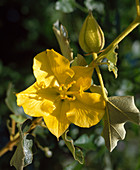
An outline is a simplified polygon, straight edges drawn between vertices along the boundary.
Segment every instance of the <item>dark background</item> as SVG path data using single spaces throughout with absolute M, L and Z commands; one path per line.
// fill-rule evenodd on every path
M 62 0 L 58 1 L 50 0 L 1 0 L 0 3 L 0 148 L 4 147 L 9 140 L 9 133 L 6 124 L 9 117 L 12 113 L 5 104 L 6 93 L 10 82 L 14 85 L 15 91 L 18 92 L 26 88 L 34 82 L 34 78 L 32 72 L 33 57 L 40 52 L 44 50 L 53 48 L 56 51 L 60 52 L 59 46 L 52 29 L 53 23 L 59 20 L 67 29 L 69 34 L 70 44 L 74 51 L 74 56 L 78 53 L 83 54 L 83 52 L 80 48 L 78 42 L 78 35 L 83 22 L 88 13 L 89 8 L 93 9 L 93 14 L 104 32 L 106 42 L 105 47 L 109 44 L 132 22 L 136 15 L 135 3 L 131 0 L 116 0 L 118 1 L 104 0 L 97 1 L 91 0 L 78 1 L 70 0 Z M 125 126 L 128 132 L 124 141 L 120 141 L 118 147 L 110 154 L 102 143 L 101 146 L 97 140 L 100 140 L 100 133 L 102 129 L 102 125 L 100 124 L 89 129 L 80 129 L 72 125 L 71 128 L 71 134 L 74 139 L 83 134 L 87 133 L 88 135 L 95 134 L 95 138 L 94 142 L 95 146 L 92 151 L 87 151 L 85 158 L 85 165 L 80 165 L 73 161 L 72 155 L 68 151 L 61 141 L 57 142 L 54 136 L 50 134 L 47 130 L 39 130 L 38 137 L 43 146 L 48 146 L 54 154 L 51 158 L 47 158 L 42 151 L 38 149 L 34 156 L 34 160 L 33 163 L 25 168 L 30 170 L 34 169 L 37 170 L 44 169 L 53 170 L 66 169 L 66 165 L 73 164 L 69 169 L 73 169 L 86 170 L 126 170 L 140 170 L 140 128 L 136 125 L 128 122 Z M 108 72 L 107 68 L 103 67 L 102 72 L 105 84 L 110 96 L 117 95 L 131 95 L 135 96 L 135 101 L 138 108 L 140 109 L 140 29 L 137 28 L 119 44 L 118 55 L 118 78 L 115 80 L 113 73 Z M 10 166 L 10 161 L 15 149 L 11 152 L 7 153 L 0 158 L 0 169 L 11 170 L 16 168 Z M 97 81 L 95 76 L 95 81 Z

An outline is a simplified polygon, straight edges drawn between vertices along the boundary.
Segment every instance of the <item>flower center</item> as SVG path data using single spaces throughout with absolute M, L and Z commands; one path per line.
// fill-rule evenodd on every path
M 72 101 L 76 99 L 75 94 L 80 92 L 78 91 L 70 91 L 70 88 L 73 87 L 71 86 L 77 82 L 74 81 L 72 82 L 71 83 L 67 85 L 61 84 L 59 88 L 59 92 L 61 100 L 68 99 L 70 101 Z

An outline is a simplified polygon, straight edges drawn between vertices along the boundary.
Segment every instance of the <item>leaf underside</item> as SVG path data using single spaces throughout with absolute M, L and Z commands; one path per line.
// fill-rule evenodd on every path
M 59 21 L 56 21 L 53 26 L 53 30 L 54 32 L 58 42 L 63 56 L 65 57 L 70 61 L 74 60 L 73 59 L 73 53 L 71 48 L 70 47 L 70 46 L 68 38 L 68 34 L 66 28 L 62 25 L 59 26 Z
M 109 101 L 107 102 L 106 111 L 104 118 L 104 127 L 102 136 L 104 137 L 106 146 L 109 150 L 110 152 L 117 146 L 117 142 L 124 139 L 126 134 L 125 127 L 124 129 L 124 124 L 128 121 L 134 122 L 135 123 L 139 125 L 140 123 L 140 113 L 136 106 L 135 105 L 133 96 L 116 96 L 112 97 L 109 97 Z
M 23 170 L 24 167 L 32 163 L 33 157 L 32 149 L 34 144 L 33 140 L 33 136 L 29 134 L 25 134 L 22 132 L 20 127 L 19 126 L 20 134 L 20 140 L 18 144 L 17 148 L 10 162 L 10 165 L 15 167 L 18 170 Z

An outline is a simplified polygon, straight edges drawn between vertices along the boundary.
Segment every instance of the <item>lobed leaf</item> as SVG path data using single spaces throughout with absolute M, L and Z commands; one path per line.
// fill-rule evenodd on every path
M 115 76 L 116 79 L 118 75 L 117 74 L 118 69 L 117 68 L 116 66 L 117 62 L 117 55 L 118 55 L 115 51 L 116 48 L 118 48 L 118 45 L 117 45 L 113 47 L 108 51 L 104 54 L 99 57 L 104 58 L 102 57 L 107 58 L 108 62 L 108 69 L 111 73 L 112 70 Z
M 62 135 L 64 142 L 65 140 L 65 143 L 71 152 L 75 160 L 76 160 L 81 164 L 85 163 L 84 162 L 84 156 L 80 148 L 74 146 L 74 145 L 73 141 L 71 137 L 67 136 L 67 132 L 69 131 L 67 131 Z
M 110 151 L 110 152 L 117 146 L 117 142 L 124 139 L 126 134 L 125 127 L 124 129 L 124 124 L 128 121 L 130 121 L 140 125 L 140 113 L 136 106 L 135 105 L 133 96 L 116 96 L 112 97 L 109 97 L 109 101 L 107 102 L 106 111 L 104 118 L 104 127 L 102 136 L 104 137 L 106 146 Z
M 70 45 L 68 39 L 68 34 L 66 29 L 63 25 L 59 25 L 59 21 L 56 21 L 53 26 L 53 30 L 58 41 L 63 57 L 64 56 L 70 61 L 74 60 L 73 59 L 73 53 L 71 47 L 70 49 Z

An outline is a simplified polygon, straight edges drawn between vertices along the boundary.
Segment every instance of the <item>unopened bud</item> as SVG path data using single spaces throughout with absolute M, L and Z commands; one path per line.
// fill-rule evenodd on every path
M 85 52 L 90 53 L 98 53 L 104 46 L 105 41 L 104 38 L 104 34 L 102 30 L 95 19 L 92 14 L 92 12 L 89 12 L 89 14 L 85 20 L 81 29 L 79 37 L 79 43 L 81 47 Z

